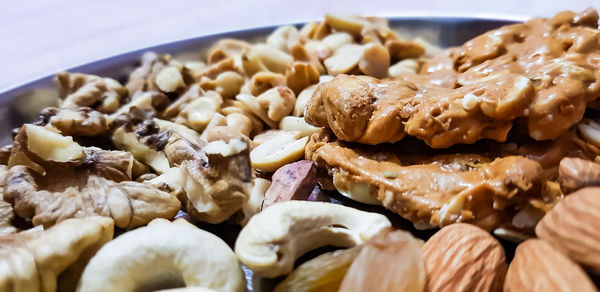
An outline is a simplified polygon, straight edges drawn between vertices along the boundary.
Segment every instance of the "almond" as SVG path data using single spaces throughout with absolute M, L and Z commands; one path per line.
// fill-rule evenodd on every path
M 504 286 L 504 291 L 508 292 L 515 291 L 576 291 L 580 292 L 589 291 L 596 291 L 591 281 L 585 272 L 575 263 L 555 249 L 548 243 L 539 239 L 531 239 L 524 242 L 517 247 L 514 258 L 509 267 Z
M 392 231 L 388 230 L 384 230 L 367 242 L 350 267 L 343 280 L 339 291 L 345 292 L 352 291 L 404 292 L 423 291 L 425 286 L 425 280 L 426 276 L 423 257 L 419 244 L 411 234 L 405 231 Z
M 427 291 L 497 291 L 501 290 L 506 270 L 506 264 L 504 250 L 498 241 L 486 231 L 473 225 L 462 223 L 456 223 L 443 228 L 432 236 L 425 244 L 422 249 L 425 260 L 427 272 Z
M 536 233 L 538 237 L 548 242 L 560 251 L 564 253 L 573 260 L 577 262 L 587 269 L 597 274 L 600 274 L 600 187 L 587 187 L 571 194 L 566 197 L 555 206 L 552 210 L 548 212 L 538 224 L 536 228 Z
M 565 194 L 571 193 L 581 188 L 589 186 L 600 186 L 600 164 L 591 161 L 573 157 L 565 157 L 560 162 L 558 171 L 559 171 L 558 179 L 562 189 Z

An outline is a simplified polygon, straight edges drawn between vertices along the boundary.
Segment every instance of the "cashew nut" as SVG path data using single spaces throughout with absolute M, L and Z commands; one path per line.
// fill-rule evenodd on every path
M 303 117 L 286 116 L 282 119 L 279 125 L 279 129 L 286 131 L 295 131 L 300 132 L 301 137 L 309 136 L 322 130 L 320 128 L 310 125 L 305 121 Z
M 218 237 L 208 232 L 201 230 L 184 220 L 180 219 L 173 222 L 165 220 L 154 220 L 147 226 L 125 233 L 103 246 L 89 262 L 83 273 L 77 291 L 145 291 L 186 286 L 199 286 L 220 291 L 243 291 L 245 287 L 245 279 L 236 256 L 225 242 Z
M 288 201 L 276 204 L 264 210 L 250 219 L 248 223 L 241 231 L 236 241 L 235 251 L 241 261 L 261 277 L 275 277 L 287 274 L 292 271 L 296 259 L 303 254 L 315 248 L 329 245 L 345 247 L 349 247 L 361 244 L 369 239 L 383 229 L 392 225 L 384 215 L 366 212 L 345 206 L 321 202 L 297 201 Z
M 278 137 L 282 137 L 280 139 L 287 139 L 286 137 L 290 135 L 291 135 L 295 138 L 293 139 L 297 139 L 301 138 L 300 132 L 286 131 L 273 129 L 269 129 L 256 135 L 252 141 L 252 145 L 254 148 L 272 139 L 279 139 Z
M 271 172 L 286 164 L 293 162 L 304 157 L 304 148 L 308 140 L 308 136 L 297 140 L 293 132 L 287 134 L 280 134 L 270 139 L 269 139 L 253 149 L 250 153 L 250 159 L 253 167 L 262 171 Z

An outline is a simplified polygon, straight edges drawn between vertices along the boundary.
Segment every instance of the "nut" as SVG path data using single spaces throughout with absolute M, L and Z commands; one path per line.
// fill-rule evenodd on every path
M 419 64 L 417 60 L 415 59 L 407 59 L 400 61 L 393 65 L 389 67 L 388 72 L 389 77 L 397 77 L 404 74 L 412 74 L 416 73 L 419 68 Z
M 378 78 L 383 78 L 387 76 L 388 70 L 390 66 L 390 56 L 387 50 L 382 45 L 376 44 L 371 43 L 364 46 L 364 49 L 358 63 L 358 66 L 361 72 L 362 72 L 366 75 Z
M 233 97 L 239 93 L 241 88 L 245 82 L 244 78 L 239 74 L 235 72 L 231 71 L 221 72 L 214 80 L 212 80 L 206 77 L 200 80 L 200 86 L 205 90 L 213 90 L 218 93 L 225 98 L 229 98 Z
M 263 209 L 268 207 L 276 203 L 291 200 L 306 200 L 317 184 L 317 171 L 313 161 L 303 160 L 282 166 L 273 174 L 271 185 L 265 194 L 265 198 L 263 204 Z
M 328 58 L 323 62 L 327 70 L 328 74 L 332 75 L 336 75 L 344 73 L 348 73 L 356 69 L 365 49 L 365 47 L 361 45 L 353 44 L 348 44 L 338 49 L 334 54 L 334 55 Z
M 260 178 L 253 178 L 253 187 L 250 193 L 248 201 L 245 202 L 242 209 L 244 216 L 241 223 L 242 226 L 247 224 L 248 220 L 261 211 L 263 202 L 265 195 L 271 184 L 272 183 L 268 180 Z
M 297 98 L 294 109 L 293 114 L 295 116 L 301 117 L 304 116 L 304 112 L 311 98 L 317 87 L 317 85 L 314 85 L 307 87 L 303 90 L 300 93 Z
M 59 84 L 59 95 L 62 100 L 60 107 L 65 108 L 90 107 L 100 104 L 96 109 L 101 112 L 106 113 L 112 113 L 119 107 L 121 102 L 126 98 L 129 91 L 115 80 L 108 78 L 102 78 L 97 76 L 78 73 L 61 72 L 57 74 L 55 81 Z
M 26 146 L 29 151 L 47 161 L 62 162 L 67 162 L 77 160 L 85 156 L 83 147 L 76 143 L 71 136 L 63 136 L 47 128 L 36 126 L 30 124 L 26 124 L 22 126 L 27 143 Z
M 497 240 L 484 230 L 473 225 L 462 223 L 456 223 L 443 228 L 431 237 L 422 248 L 427 270 L 428 280 L 427 287 L 429 291 L 497 291 L 501 290 L 506 272 L 506 261 L 503 247 Z
M 419 244 L 409 232 L 399 230 L 395 231 L 391 231 L 388 229 L 382 231 L 365 243 L 365 245 L 350 267 L 344 278 L 339 291 L 424 291 L 426 280 L 426 276 L 425 265 Z
M 38 125 L 44 125 L 49 124 L 59 130 L 64 135 L 91 136 L 101 135 L 108 131 L 108 125 L 105 115 L 88 107 L 84 107 L 73 109 L 48 107 L 43 110 Z
M 348 33 L 344 32 L 340 32 L 338 33 L 333 33 L 327 36 L 321 40 L 321 43 L 326 46 L 333 52 L 337 51 L 340 48 L 346 45 L 354 43 L 354 39 L 352 35 Z
M 377 198 L 377 191 L 372 188 L 369 184 L 353 180 L 351 176 L 344 174 L 345 173 L 335 172 L 332 178 L 333 184 L 336 190 L 342 195 L 354 201 L 370 205 L 383 205 Z
M 282 292 L 286 291 L 291 292 L 312 291 L 310 292 L 325 291 L 338 291 L 342 281 L 348 269 L 363 248 L 363 244 L 347 249 L 339 250 L 323 254 L 300 265 L 291 273 L 275 288 L 275 292 Z
M 558 177 L 562 190 L 566 195 L 584 187 L 593 186 L 600 186 L 600 164 L 587 160 L 571 157 L 565 157 L 560 162 L 558 171 L 559 175 Z
M 319 76 L 320 74 L 317 68 L 315 68 L 312 64 L 304 62 L 294 62 L 294 64 L 290 67 L 286 73 L 286 78 L 288 87 L 296 93 L 300 93 L 302 90 L 311 85 L 319 82 Z
M 156 86 L 162 91 L 166 93 L 171 93 L 180 90 L 186 86 L 182 75 L 178 67 L 172 66 L 167 66 L 162 69 L 156 76 L 155 81 Z
M 111 139 L 116 148 L 122 150 L 129 151 L 134 157 L 136 159 L 149 165 L 153 169 L 160 174 L 166 171 L 171 167 L 164 152 L 158 151 L 139 141 L 137 135 L 132 132 L 128 132 L 122 127 L 115 130 Z
M 149 226 L 144 227 L 125 233 L 102 247 L 90 261 L 83 272 L 78 288 L 79 291 L 135 291 L 146 290 L 150 291 L 166 287 L 195 286 L 204 287 L 220 291 L 243 291 L 245 287 L 245 280 L 241 268 L 235 255 L 226 243 L 218 237 L 194 226 L 182 219 L 172 222 L 161 220 L 152 221 Z
M 104 217 L 89 217 L 78 219 L 68 219 L 46 230 L 40 229 L 34 229 L 2 237 L 0 253 L 0 290 L 5 291 L 74 291 L 82 271 L 87 262 L 101 246 L 113 238 L 113 223 L 111 219 Z
M 364 18 L 358 16 L 350 15 L 336 15 L 326 14 L 324 22 L 337 31 L 341 31 L 350 33 L 355 37 L 360 37 L 362 32 L 363 28 L 369 24 Z
M 244 107 L 244 109 L 252 113 L 260 118 L 267 125 L 272 128 L 277 128 L 277 123 L 268 117 L 267 110 L 260 105 L 257 98 L 251 95 L 247 94 L 240 94 L 235 97 Z
M 581 268 L 546 242 L 539 239 L 530 239 L 520 244 L 515 251 L 515 255 L 508 269 L 503 291 L 596 291 L 594 285 L 589 278 Z
M 266 42 L 267 44 L 284 52 L 290 52 L 291 48 L 295 45 L 300 41 L 300 35 L 298 30 L 295 26 L 287 25 L 285 26 L 281 26 L 276 29 L 267 37 Z
M 262 94 L 257 97 L 257 100 L 261 108 L 268 109 L 267 114 L 268 118 L 276 122 L 280 120 L 291 113 L 294 107 L 296 101 L 295 94 L 289 88 L 282 86 L 277 87 L 273 88 L 266 91 Z
M 553 209 L 548 212 L 537 225 L 535 230 L 538 237 L 553 245 L 557 250 L 561 251 L 587 269 L 596 274 L 600 274 L 600 233 L 596 232 L 600 229 L 600 203 L 598 200 L 600 196 L 600 187 L 586 187 L 575 192 L 567 196 L 556 204 Z
M 400 60 L 412 58 L 418 58 L 425 53 L 425 48 L 418 43 L 413 41 L 397 40 L 389 40 L 385 42 L 385 46 L 389 52 L 389 56 L 394 60 Z
M 232 113 L 226 116 L 226 118 L 228 127 L 238 130 L 243 134 L 246 136 L 250 136 L 253 130 L 253 123 L 251 119 L 246 115 L 239 113 Z
M 186 196 L 180 196 L 184 204 L 186 211 L 193 219 L 215 224 L 223 222 L 243 207 L 244 202 L 247 201 L 251 185 L 251 169 L 248 154 L 248 143 L 239 133 L 222 131 L 221 127 L 215 127 L 207 135 L 208 144 L 202 149 L 208 159 L 187 160 L 182 163 L 183 173 L 183 188 Z M 217 135 L 221 139 L 215 140 Z
M 151 91 L 149 92 L 136 92 L 129 103 L 125 104 L 112 114 L 111 113 L 110 118 L 114 120 L 118 116 L 124 114 L 130 113 L 133 108 L 136 108 L 142 110 L 149 110 L 153 111 L 161 109 L 164 106 L 170 102 L 167 96 L 157 91 Z
M 252 62 L 254 60 L 259 62 L 258 66 L 272 72 L 284 74 L 287 69 L 293 62 L 293 58 L 287 53 L 269 45 L 265 44 L 257 44 L 252 47 L 245 55 L 247 59 Z M 250 70 L 250 72 L 246 70 L 246 73 L 250 75 L 254 73 L 254 70 Z M 246 66 L 243 67 L 246 69 Z
M 309 136 L 322 130 L 320 128 L 310 125 L 305 121 L 303 117 L 286 116 L 282 119 L 279 125 L 279 129 L 286 131 L 298 132 L 301 137 Z
M 250 154 L 250 159 L 253 167 L 265 172 L 272 172 L 284 165 L 295 161 L 304 157 L 304 147 L 308 141 L 308 137 L 301 138 L 296 140 L 295 135 L 291 133 L 287 134 L 281 134 L 266 141 L 253 149 Z
M 286 77 L 282 74 L 270 72 L 258 72 L 253 75 L 250 81 L 250 92 L 253 96 L 257 96 L 274 87 L 281 86 L 286 86 Z
M 186 120 L 190 127 L 198 131 L 203 131 L 207 126 L 219 108 L 221 103 L 220 103 L 214 99 L 206 97 L 201 97 L 194 100 L 185 106 L 181 111 L 178 116 Z
M 228 58 L 232 58 L 237 56 L 241 56 L 245 51 L 250 49 L 250 44 L 244 41 L 232 39 L 221 39 L 211 47 L 208 51 L 207 55 L 207 59 L 210 64 L 218 63 L 218 62 Z
M 271 278 L 287 274 L 292 271 L 295 260 L 304 253 L 316 248 L 329 245 L 348 247 L 358 245 L 369 239 L 383 229 L 389 227 L 390 223 L 386 217 L 380 214 L 361 211 L 345 206 L 321 202 L 297 201 L 289 201 L 276 204 L 264 210 L 250 219 L 248 223 L 241 231 L 236 241 L 235 251 L 241 261 L 258 275 Z

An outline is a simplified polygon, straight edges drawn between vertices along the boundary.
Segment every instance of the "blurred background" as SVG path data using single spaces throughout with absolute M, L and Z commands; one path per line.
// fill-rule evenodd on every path
M 600 0 L 570 0 L 566 1 L 530 0 L 406 0 L 397 1 L 371 0 L 298 0 L 294 1 L 258 0 L 210 0 L 193 1 L 173 0 L 167 1 L 141 0 L 127 1 L 105 0 L 101 1 L 45 0 L 17 1 L 0 0 L 0 65 L 0 92 L 21 83 L 84 63 L 152 45 L 208 34 L 261 26 L 275 25 L 321 19 L 324 13 L 387 16 L 418 15 L 458 15 L 518 19 L 533 17 L 549 17 L 561 10 L 580 11 L 591 5 L 600 8 Z

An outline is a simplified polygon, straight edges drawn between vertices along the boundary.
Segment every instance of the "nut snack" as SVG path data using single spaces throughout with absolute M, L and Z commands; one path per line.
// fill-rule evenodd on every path
M 600 38 L 597 10 L 590 8 L 578 13 L 563 11 L 553 17 L 504 26 L 475 37 L 458 47 L 440 49 L 420 38 L 405 39 L 382 18 L 326 15 L 323 21 L 277 28 L 263 40 L 252 42 L 234 39 L 218 39 L 199 58 L 146 52 L 124 82 L 84 73 L 62 72 L 56 76 L 59 104 L 42 110 L 39 120 L 15 128 L 12 143 L 0 148 L 0 291 L 502 291 L 597 291 L 600 280 Z

